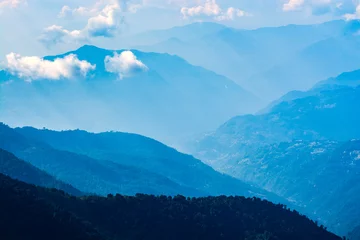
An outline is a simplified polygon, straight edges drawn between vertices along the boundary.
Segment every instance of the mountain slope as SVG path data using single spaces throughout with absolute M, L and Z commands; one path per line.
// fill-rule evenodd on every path
M 39 186 L 59 189 L 64 191 L 72 195 L 78 196 L 83 195 L 80 191 L 74 188 L 70 185 L 64 183 L 57 180 L 53 177 L 45 172 L 40 170 L 28 163 L 17 158 L 12 154 L 4 150 L 0 149 L 0 173 L 1 173 L 15 179 Z
M 72 152 L 84 155 L 100 161 L 109 161 L 126 166 L 138 168 L 159 174 L 181 185 L 190 187 L 212 195 L 237 195 L 254 196 L 252 195 L 265 196 L 267 193 L 252 187 L 223 174 L 219 173 L 192 156 L 183 154 L 163 144 L 152 139 L 137 135 L 117 132 L 111 132 L 95 134 L 82 131 L 63 131 L 59 132 L 47 130 L 39 130 L 32 128 L 18 128 L 16 131 L 29 139 L 44 142 L 56 149 Z
M 193 66 L 179 57 L 166 54 L 146 53 L 135 50 L 131 50 L 138 60 L 147 66 L 147 71 L 136 71 L 129 76 L 120 79 L 118 74 L 110 73 L 106 70 L 104 59 L 108 56 L 112 57 L 115 51 L 102 49 L 91 46 L 85 46 L 77 50 L 60 55 L 44 57 L 47 61 L 75 53 L 80 60 L 86 60 L 97 67 L 86 79 L 77 79 L 54 81 L 40 80 L 29 83 L 19 79 L 0 86 L 2 100 L 0 102 L 0 117 L 3 121 L 16 126 L 34 126 L 40 128 L 45 127 L 53 129 L 84 129 L 96 132 L 114 130 L 138 133 L 171 143 L 189 135 L 212 129 L 232 116 L 255 110 L 259 104 L 258 99 L 227 78 L 200 67 Z M 116 51 L 120 54 L 124 50 Z
M 70 152 L 57 150 L 42 142 L 29 139 L 18 133 L 5 125 L 0 125 L 0 147 L 12 153 L 30 163 L 36 167 L 54 176 L 58 179 L 72 185 L 83 192 L 104 195 L 110 193 L 121 193 L 131 195 L 138 193 L 161 194 L 175 195 L 180 193 L 186 195 L 192 196 L 205 195 L 204 192 L 195 190 L 190 187 L 182 186 L 161 175 L 147 171 L 145 169 L 127 166 L 108 161 L 99 161 L 89 157 Z
M 60 192 L 48 190 L 13 180 L 0 174 L 1 212 L 6 214 L 0 214 L 0 237 L 7 239 L 19 240 L 24 238 L 45 239 L 107 239 L 111 240 L 120 239 L 191 239 L 262 239 L 277 240 L 324 239 L 333 240 L 342 239 L 328 232 L 322 227 L 318 227 L 315 223 L 295 212 L 288 211 L 283 205 L 276 205 L 256 198 L 248 199 L 241 197 L 230 197 L 188 198 L 177 196 L 173 198 L 164 196 L 159 197 L 143 195 L 129 197 L 118 195 L 114 196 L 110 195 L 106 198 L 98 197 L 76 198 L 67 196 Z M 47 228 L 43 228 L 45 223 Z
M 360 87 L 351 87 L 344 85 L 325 84 L 309 91 L 289 94 L 264 112 L 257 115 L 248 115 L 235 117 L 224 124 L 214 132 L 206 135 L 194 144 L 194 148 L 189 151 L 212 166 L 217 170 L 258 186 L 283 197 L 298 206 L 304 207 L 308 214 L 316 217 L 327 226 L 338 233 L 345 234 L 359 224 L 357 210 L 360 201 L 356 182 L 359 181 L 358 154 L 360 147 L 359 143 L 360 133 L 358 126 L 360 119 L 360 109 L 356 106 L 360 99 Z
M 19 129 L 14 130 L 3 125 L 0 129 L 0 143 L 0 147 L 5 149 L 62 180 L 71 184 L 84 192 L 96 193 L 103 195 L 107 193 L 120 193 L 132 195 L 138 193 L 164 194 L 169 195 L 183 194 L 189 196 L 220 195 L 237 195 L 265 197 L 277 202 L 283 200 L 278 197 L 244 183 L 238 180 L 218 172 L 191 156 L 182 154 L 156 141 L 141 136 L 118 133 L 93 134 L 80 131 L 55 133 L 55 139 L 48 144 L 35 135 L 19 133 Z M 60 143 L 65 139 L 70 142 L 71 137 L 74 148 L 64 149 L 68 145 L 60 146 L 55 145 L 57 138 Z M 1 139 L 16 139 L 11 141 L 1 141 Z M 85 144 L 75 142 L 79 140 Z
M 330 90 L 325 89 L 314 95 L 279 103 L 272 108 L 270 112 L 258 115 L 248 115 L 235 117 L 224 124 L 214 132 L 206 136 L 197 143 L 197 152 L 201 152 L 206 149 L 212 154 L 217 151 L 228 154 L 237 153 L 249 145 L 256 144 L 261 145 L 294 140 L 295 139 L 310 140 L 325 139 L 346 141 L 347 140 L 360 138 L 360 129 L 357 127 L 360 120 L 360 109 L 353 104 L 360 101 L 360 87 L 354 88 L 341 86 Z
M 357 183 L 360 179 L 360 140 L 355 140 L 342 143 L 331 141 L 305 141 L 299 140 L 297 141 L 275 144 L 252 149 L 248 148 L 246 153 L 237 153 L 222 159 L 218 159 L 216 163 L 216 169 L 236 177 L 246 182 L 249 182 L 285 198 L 295 205 L 303 207 L 306 213 L 312 215 L 331 230 L 345 235 L 356 226 L 360 224 L 358 217 L 360 213 L 359 208 L 360 197 L 359 193 L 360 189 Z
M 201 66 L 228 77 L 236 82 L 265 101 L 271 101 L 292 90 L 305 90 L 309 88 L 320 79 L 325 79 L 334 75 L 359 68 L 360 64 L 356 47 L 360 39 L 356 33 L 360 28 L 358 21 L 347 21 L 337 20 L 320 24 L 310 25 L 293 25 L 246 30 L 242 30 L 227 28 L 212 32 L 206 35 L 200 35 L 196 38 L 185 40 L 178 37 L 181 41 L 174 42 L 170 40 L 176 35 L 171 35 L 169 29 L 169 37 L 154 44 L 150 42 L 145 46 L 137 46 L 138 49 L 148 51 L 165 52 L 178 55 L 193 64 Z M 187 28 L 192 29 L 190 24 Z

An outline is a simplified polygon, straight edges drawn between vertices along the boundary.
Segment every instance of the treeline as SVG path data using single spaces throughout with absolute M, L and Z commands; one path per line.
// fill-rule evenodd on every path
M 139 194 L 132 197 L 117 195 L 110 195 L 106 198 L 94 196 L 77 198 L 66 194 L 62 191 L 37 187 L 0 175 L 0 239 L 20 240 L 25 239 L 47 240 L 68 239 L 107 239 L 111 240 L 124 239 L 152 239 L 156 240 L 181 239 L 195 239 L 278 240 L 302 240 L 341 239 L 295 211 L 291 211 L 281 204 L 277 205 L 257 198 L 229 197 L 222 196 L 218 197 L 188 198 L 181 196 L 172 197 L 147 195 Z

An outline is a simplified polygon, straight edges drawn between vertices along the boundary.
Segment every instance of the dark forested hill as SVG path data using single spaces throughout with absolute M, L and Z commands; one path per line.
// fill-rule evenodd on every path
M 10 178 L 0 173 L 0 239 L 9 240 L 22 240 L 26 239 L 37 240 L 62 240 L 66 239 L 71 240 L 106 240 L 95 229 L 90 223 L 81 220 L 72 213 L 63 209 L 52 201 L 52 199 L 65 199 L 70 197 L 63 192 L 52 189 L 52 190 L 33 186 Z
M 185 239 L 194 240 L 202 239 L 253 240 L 259 239 L 276 240 L 340 240 L 341 238 L 326 231 L 323 227 L 319 227 L 313 222 L 295 212 L 288 211 L 283 205 L 277 205 L 257 198 L 229 197 L 186 198 L 181 196 L 174 197 L 143 195 L 128 197 L 120 195 L 104 197 L 94 197 L 74 198 L 59 191 L 45 189 L 14 180 L 0 174 L 0 210 L 0 238 L 13 240 L 32 239 L 42 240 L 55 239 L 81 240 L 92 239 L 102 239 L 115 240 L 126 239 L 130 240 L 144 239 L 157 240 L 166 239 L 181 240 Z
M 55 188 L 59 189 L 76 196 L 83 195 L 80 191 L 69 185 L 59 181 L 52 176 L 43 171 L 24 161 L 19 159 L 12 154 L 4 150 L 0 149 L 0 173 L 4 174 L 12 178 L 32 184 L 45 187 L 51 188 Z

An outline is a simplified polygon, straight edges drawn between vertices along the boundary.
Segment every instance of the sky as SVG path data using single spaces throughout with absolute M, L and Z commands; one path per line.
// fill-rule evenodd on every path
M 244 28 L 249 29 L 272 26 L 279 26 L 291 24 L 313 24 L 338 19 L 360 19 L 360 0 L 85 0 L 0 0 L 0 63 L 4 66 L 10 53 L 15 53 L 22 56 L 43 56 L 65 52 L 85 44 L 90 44 L 112 48 L 122 48 L 122 39 L 129 35 L 151 30 L 168 28 L 200 21 L 212 21 L 236 28 Z

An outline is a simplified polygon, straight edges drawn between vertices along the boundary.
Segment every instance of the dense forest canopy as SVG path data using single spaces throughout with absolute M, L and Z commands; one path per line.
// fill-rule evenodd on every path
M 0 174 L 0 208 L 2 213 L 0 217 L 0 238 L 16 240 L 29 239 L 79 239 L 107 239 L 111 240 L 124 239 L 216 239 L 257 240 L 261 239 L 274 240 L 320 240 L 340 240 L 341 238 L 329 232 L 324 228 L 295 211 L 291 211 L 281 204 L 277 205 L 257 198 L 229 197 L 224 196 L 200 198 L 188 198 L 179 195 L 174 197 L 147 195 L 140 194 L 130 197 L 119 195 L 109 195 L 105 197 L 94 196 L 77 198 L 57 190 L 38 187 L 15 180 Z

